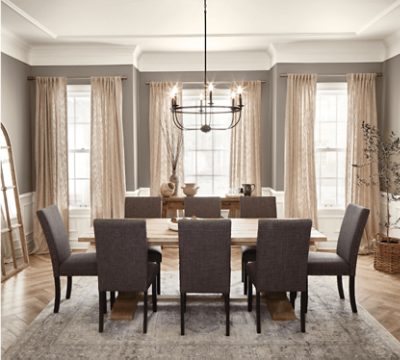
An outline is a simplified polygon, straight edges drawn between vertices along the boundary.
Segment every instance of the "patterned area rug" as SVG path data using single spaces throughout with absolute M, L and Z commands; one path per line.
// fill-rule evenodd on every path
M 149 302 L 148 334 L 142 335 L 143 306 L 140 302 L 133 321 L 111 321 L 106 315 L 104 333 L 98 333 L 98 307 L 97 280 L 93 278 L 81 278 L 74 282 L 71 300 L 62 300 L 59 314 L 52 314 L 53 304 L 51 303 L 41 312 L 21 338 L 3 355 L 3 359 L 157 359 L 371 359 L 400 359 L 400 343 L 377 322 L 368 312 L 358 305 L 358 314 L 352 314 L 348 300 L 340 301 L 337 291 L 335 278 L 320 278 L 314 277 L 309 280 L 309 310 L 307 315 L 306 334 L 300 333 L 300 320 L 288 321 L 272 321 L 266 308 L 265 302 L 262 303 L 262 334 L 256 334 L 255 311 L 248 313 L 245 300 L 231 301 L 231 337 L 225 337 L 225 315 L 222 301 L 199 301 L 195 298 L 189 296 L 186 317 L 186 336 L 180 336 L 180 311 L 178 302 L 159 302 L 157 313 L 153 314 Z M 178 294 L 178 274 L 174 272 L 164 272 L 162 280 L 163 293 Z M 240 296 L 242 291 L 239 272 L 232 272 L 232 297 Z M 296 303 L 296 316 L 299 317 L 299 298 Z

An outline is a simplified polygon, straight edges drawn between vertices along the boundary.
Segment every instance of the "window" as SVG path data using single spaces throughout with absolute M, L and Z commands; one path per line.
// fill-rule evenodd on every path
M 69 193 L 69 203 L 70 207 L 90 207 L 90 85 L 68 85 L 67 89 L 68 105 L 68 149 Z
M 184 131 L 184 156 L 185 182 L 190 183 L 196 183 L 200 187 L 198 193 L 204 195 L 224 195 L 229 191 L 230 153 L 231 130 L 225 130 L 221 131 L 212 131 L 205 133 L 198 131 Z M 230 100 L 230 89 L 214 89 L 213 94 L 213 100 L 215 104 L 227 104 Z M 195 104 L 199 102 L 199 90 L 187 89 L 183 89 L 182 99 L 185 105 Z M 189 126 L 190 124 L 194 125 L 200 123 L 200 115 L 185 115 L 184 122 Z M 213 120 L 215 123 L 223 125 L 230 122 L 230 114 L 217 115 Z
M 345 173 L 347 114 L 347 83 L 317 83 L 316 110 L 315 137 L 315 148 L 316 176 L 317 188 L 318 208 L 344 208 L 345 204 Z

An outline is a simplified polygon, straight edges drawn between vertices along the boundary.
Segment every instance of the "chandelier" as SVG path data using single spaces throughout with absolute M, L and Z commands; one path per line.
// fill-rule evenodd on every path
M 206 0 L 204 0 L 204 76 L 203 91 L 205 92 L 200 94 L 200 99 L 198 104 L 189 106 L 179 105 L 177 101 L 177 89 L 175 86 L 171 93 L 171 110 L 174 124 L 181 130 L 200 130 L 205 133 L 206 133 L 212 130 L 227 130 L 236 126 L 240 122 L 243 105 L 242 100 L 242 88 L 239 86 L 231 92 L 231 103 L 226 105 L 218 105 L 213 102 L 213 95 L 214 85 L 207 80 L 207 5 Z M 184 125 L 183 114 L 195 114 L 200 115 L 200 126 L 190 126 L 188 127 Z M 213 119 L 215 115 L 220 115 L 223 114 L 229 114 L 232 116 L 225 126 L 215 125 Z

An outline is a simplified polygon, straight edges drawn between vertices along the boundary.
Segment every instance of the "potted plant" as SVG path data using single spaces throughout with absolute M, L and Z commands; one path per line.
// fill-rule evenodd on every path
M 378 174 L 372 174 L 370 178 L 363 178 L 357 174 L 357 181 L 360 186 L 367 186 L 379 183 L 381 191 L 385 194 L 386 202 L 386 206 L 383 225 L 385 229 L 385 234 L 377 234 L 377 240 L 374 258 L 374 265 L 375 269 L 391 273 L 400 273 L 400 239 L 390 236 L 390 230 L 395 228 L 400 229 L 400 217 L 393 219 L 391 206 L 392 202 L 400 201 L 400 138 L 392 131 L 387 137 L 383 137 L 375 126 L 363 122 L 362 127 L 364 142 L 364 150 L 365 163 L 352 165 L 357 168 L 361 168 L 373 162 L 378 162 Z

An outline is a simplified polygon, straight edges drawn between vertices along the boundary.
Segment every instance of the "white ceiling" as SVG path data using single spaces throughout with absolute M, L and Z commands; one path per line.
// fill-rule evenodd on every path
M 2 32 L 11 34 L 32 49 L 53 46 L 124 46 L 137 49 L 136 53 L 169 52 L 198 52 L 203 50 L 203 0 L 11 0 L 2 0 L 1 14 Z M 208 0 L 208 51 L 263 51 L 270 52 L 288 44 L 327 41 L 357 41 L 361 43 L 371 41 L 384 41 L 400 31 L 400 0 L 226 0 Z

